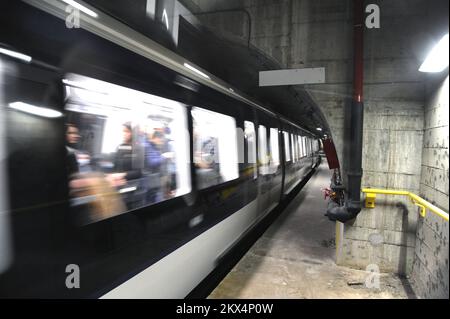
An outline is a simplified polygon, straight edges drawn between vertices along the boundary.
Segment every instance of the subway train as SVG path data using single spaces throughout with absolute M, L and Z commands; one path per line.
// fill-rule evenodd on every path
M 80 28 L 69 28 L 65 22 L 67 4 L 57 0 L 3 1 L 0 13 L 0 261 L 0 296 L 6 298 L 185 298 L 219 266 L 222 259 L 311 173 L 319 162 L 320 139 L 313 133 L 294 124 L 240 93 L 222 81 L 95 7 L 86 5 L 80 15 Z

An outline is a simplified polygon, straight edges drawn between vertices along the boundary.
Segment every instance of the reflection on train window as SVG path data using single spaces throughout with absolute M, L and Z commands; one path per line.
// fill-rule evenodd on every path
M 108 218 L 121 213 L 156 203 L 188 193 L 190 189 L 189 138 L 187 131 L 187 119 L 185 106 L 177 102 L 102 81 L 82 76 L 70 74 L 65 79 L 67 121 L 66 128 L 67 156 L 71 205 L 76 208 L 82 223 L 88 223 Z
M 245 121 L 244 124 L 245 134 L 245 138 L 247 145 L 247 152 L 248 156 L 247 159 L 247 163 L 252 164 L 253 176 L 255 178 L 257 177 L 256 164 L 257 159 L 256 158 L 256 135 L 254 123 L 249 121 Z
M 320 148 L 319 141 L 314 141 L 314 152 L 318 152 Z
M 305 156 L 308 156 L 309 155 L 308 146 L 308 138 L 305 136 L 303 139 L 303 144 L 305 147 Z
M 306 136 L 305 138 L 303 135 L 302 140 L 303 154 L 305 158 L 307 155 L 306 140 Z
M 228 181 L 238 178 L 239 174 L 238 169 L 238 156 L 237 145 L 236 122 L 233 117 L 196 107 L 192 108 L 194 143 L 194 163 L 196 168 L 197 186 L 199 190 Z
M 287 132 L 283 132 L 284 136 L 285 153 L 286 161 L 287 162 L 291 160 L 290 148 L 289 141 L 289 133 Z
M 259 172 L 261 175 L 265 175 L 269 174 L 269 158 L 270 160 L 267 141 L 267 130 L 265 126 L 261 125 L 259 125 L 258 132 L 259 147 L 258 152 L 260 166 L 259 164 Z
M 302 136 L 297 136 L 297 140 L 299 152 L 299 159 L 300 159 L 304 156 L 303 151 L 302 140 L 303 142 Z
M 307 154 L 309 157 L 311 154 L 310 147 L 311 145 L 310 140 L 307 136 L 306 140 L 306 144 Z
M 292 134 L 290 134 L 290 143 L 292 159 L 293 163 L 297 162 L 296 161 L 295 145 L 294 142 L 294 135 Z
M 298 160 L 298 153 L 297 144 L 298 146 L 297 141 L 297 136 L 294 134 L 292 134 L 291 137 L 291 142 L 293 150 L 294 158 L 294 162 L 297 162 Z
M 270 141 L 271 159 L 270 164 L 272 172 L 273 174 L 277 170 L 279 165 L 280 165 L 279 154 L 279 146 L 278 133 L 278 129 L 276 128 L 270 128 Z

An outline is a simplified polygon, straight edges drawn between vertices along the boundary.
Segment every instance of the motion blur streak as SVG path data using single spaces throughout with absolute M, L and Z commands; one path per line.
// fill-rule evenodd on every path
M 10 242 L 9 223 L 8 198 L 7 189 L 5 184 L 7 180 L 7 175 L 6 165 L 7 157 L 5 144 L 6 136 L 5 124 L 6 118 L 4 109 L 5 103 L 3 94 L 4 90 L 2 89 L 5 85 L 4 80 L 5 67 L 4 66 L 4 62 L 0 57 L 0 274 L 6 270 L 11 262 Z

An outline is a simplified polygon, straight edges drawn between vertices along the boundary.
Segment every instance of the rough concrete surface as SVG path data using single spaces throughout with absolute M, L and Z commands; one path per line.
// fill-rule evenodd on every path
M 379 274 L 380 288 L 367 288 L 365 284 L 367 279 L 372 278 L 368 272 L 335 265 L 335 224 L 325 217 L 326 202 L 320 190 L 328 186 L 331 174 L 326 164 L 322 164 L 316 173 L 281 215 L 225 278 L 211 294 L 208 298 L 353 298 L 406 298 L 414 296 L 407 281 L 391 274 Z
M 423 55 L 423 45 L 428 43 L 424 36 L 424 24 L 428 18 L 422 13 L 427 12 L 428 2 L 424 0 L 379 0 L 372 2 L 380 6 L 381 29 L 364 29 L 364 106 L 363 187 L 404 189 L 418 193 L 421 177 L 421 158 L 422 150 L 425 95 L 425 86 L 422 75 L 418 70 L 418 57 Z M 326 67 L 326 83 L 304 86 L 307 91 L 320 108 L 328 121 L 341 165 L 345 183 L 347 166 L 352 157 L 348 150 L 348 137 L 346 132 L 352 89 L 353 67 L 352 34 L 352 0 L 333 0 L 247 0 L 240 3 L 251 15 L 251 44 L 276 60 L 285 68 Z M 378 196 L 376 209 L 363 209 L 354 225 L 345 225 L 342 236 L 347 254 L 337 256 L 338 264 L 364 269 L 368 264 L 375 263 L 384 271 L 409 274 L 413 264 L 415 226 L 417 222 L 417 209 L 407 200 Z M 202 21 L 216 32 L 245 38 L 248 33 L 248 22 L 242 13 L 234 15 L 235 20 L 230 24 L 231 12 L 221 14 L 215 14 L 208 19 L 204 15 Z M 218 1 L 194 0 L 203 10 L 225 6 L 229 1 Z M 381 233 L 387 241 L 380 247 L 370 247 L 367 237 L 374 233 Z
M 420 187 L 420 195 L 439 207 L 448 212 L 449 204 L 449 164 L 448 149 L 449 103 L 449 76 L 435 86 L 426 105 L 425 114 L 424 142 L 422 156 L 422 173 Z M 421 218 L 418 223 L 412 276 L 414 280 L 414 287 L 420 297 L 425 298 L 449 298 L 449 226 L 448 222 L 429 212 L 425 219 Z
M 448 0 L 375 0 L 369 2 L 379 5 L 381 29 L 364 29 L 364 102 L 363 187 L 382 188 L 413 191 L 447 211 L 449 206 L 448 99 L 448 77 L 438 83 L 435 76 L 425 75 L 417 70 L 431 49 L 448 30 Z M 250 25 L 245 13 L 217 13 L 201 21 L 215 32 L 223 35 L 232 34 L 246 41 L 250 30 L 250 43 L 286 68 L 326 67 L 326 83 L 303 86 L 323 112 L 328 122 L 341 164 L 344 182 L 348 163 L 352 157 L 348 150 L 349 101 L 352 95 L 353 62 L 352 41 L 352 0 L 192 0 L 204 11 L 242 7 L 250 13 Z M 419 218 L 417 209 L 407 198 L 378 195 L 375 209 L 363 209 L 354 223 L 348 223 L 341 228 L 342 248 L 337 258 L 338 264 L 360 269 L 374 263 L 383 271 L 411 275 L 416 279 L 421 297 L 431 298 L 440 297 L 448 298 L 448 223 Z M 382 236 L 382 245 L 372 245 L 369 238 L 376 235 Z

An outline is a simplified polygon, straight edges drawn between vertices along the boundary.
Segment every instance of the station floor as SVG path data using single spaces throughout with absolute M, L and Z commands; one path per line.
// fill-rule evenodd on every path
M 335 265 L 335 223 L 328 220 L 324 215 L 326 211 L 326 202 L 323 198 L 321 189 L 325 188 L 329 185 L 331 173 L 326 163 L 323 163 L 305 186 L 285 210 L 252 247 L 247 253 L 208 297 L 212 299 L 227 298 L 246 298 L 265 299 L 290 298 L 302 299 L 349 298 L 415 298 L 404 279 L 392 274 L 380 274 L 380 289 L 366 288 L 365 283 L 368 272 Z

